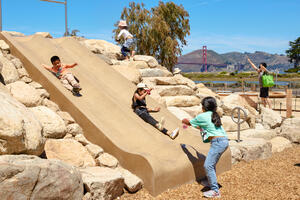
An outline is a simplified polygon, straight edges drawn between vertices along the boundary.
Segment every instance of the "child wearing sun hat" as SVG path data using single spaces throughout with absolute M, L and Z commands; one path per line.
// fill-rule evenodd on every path
M 132 58 L 133 57 L 135 53 L 135 51 L 131 49 L 134 49 L 134 39 L 133 35 L 126 29 L 128 28 L 127 25 L 126 21 L 122 20 L 121 19 L 118 25 L 119 29 L 121 30 L 117 37 L 117 40 L 120 40 L 121 37 L 123 37 L 125 41 L 123 45 L 122 46 L 121 50 L 122 54 L 125 58 L 125 59 L 129 59 L 131 57 L 129 56 L 128 55 L 129 52 Z

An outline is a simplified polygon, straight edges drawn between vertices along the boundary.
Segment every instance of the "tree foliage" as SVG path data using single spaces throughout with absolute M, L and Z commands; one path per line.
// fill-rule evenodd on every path
M 128 31 L 131 32 L 136 40 L 136 46 L 137 54 L 148 55 L 154 56 L 160 63 L 171 71 L 173 67 L 177 62 L 177 57 L 181 55 L 183 46 L 187 44 L 185 37 L 190 34 L 189 15 L 182 5 L 177 5 L 172 2 L 165 3 L 160 1 L 157 7 L 152 8 L 148 11 L 143 3 L 139 4 L 140 3 L 131 2 L 128 7 L 124 8 L 120 18 L 128 23 Z M 116 37 L 120 30 L 116 29 L 114 31 Z M 115 25 L 117 28 L 118 22 Z M 119 43 L 125 42 L 123 40 Z
M 300 37 L 299 37 L 294 41 L 290 41 L 289 43 L 290 47 L 291 48 L 286 51 L 288 58 L 289 56 L 289 61 L 292 63 L 294 63 L 294 68 L 300 68 Z

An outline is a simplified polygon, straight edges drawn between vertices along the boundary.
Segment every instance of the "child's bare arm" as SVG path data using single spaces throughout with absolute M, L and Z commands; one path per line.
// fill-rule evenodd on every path
M 72 68 L 78 65 L 79 64 L 75 63 L 71 65 L 66 65 L 66 68 Z
M 190 121 L 188 119 L 184 118 L 183 120 L 182 118 L 182 123 L 186 125 L 191 126 Z
M 41 65 L 41 66 L 48 70 L 49 70 L 53 67 L 48 66 L 44 64 Z

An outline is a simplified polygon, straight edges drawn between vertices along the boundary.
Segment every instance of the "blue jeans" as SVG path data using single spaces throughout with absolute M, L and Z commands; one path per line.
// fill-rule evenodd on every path
M 216 172 L 215 168 L 217 163 L 218 162 L 220 157 L 227 148 L 228 146 L 228 141 L 227 137 L 219 137 L 211 140 L 211 146 L 207 155 L 206 159 L 204 163 L 204 167 L 210 188 L 212 190 L 219 192 L 219 189 L 217 181 Z

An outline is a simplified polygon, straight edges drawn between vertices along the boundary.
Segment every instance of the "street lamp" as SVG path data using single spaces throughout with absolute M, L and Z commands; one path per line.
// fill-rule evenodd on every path
M 64 2 L 51 0 L 39 0 L 41 1 L 45 1 L 55 3 L 64 4 L 65 6 L 65 32 L 64 36 L 68 36 L 69 34 L 68 30 L 67 17 L 67 0 L 64 0 Z M 0 1 L 1 3 L 1 0 Z
M 2 13 L 1 0 L 0 1 L 0 33 L 2 30 Z

